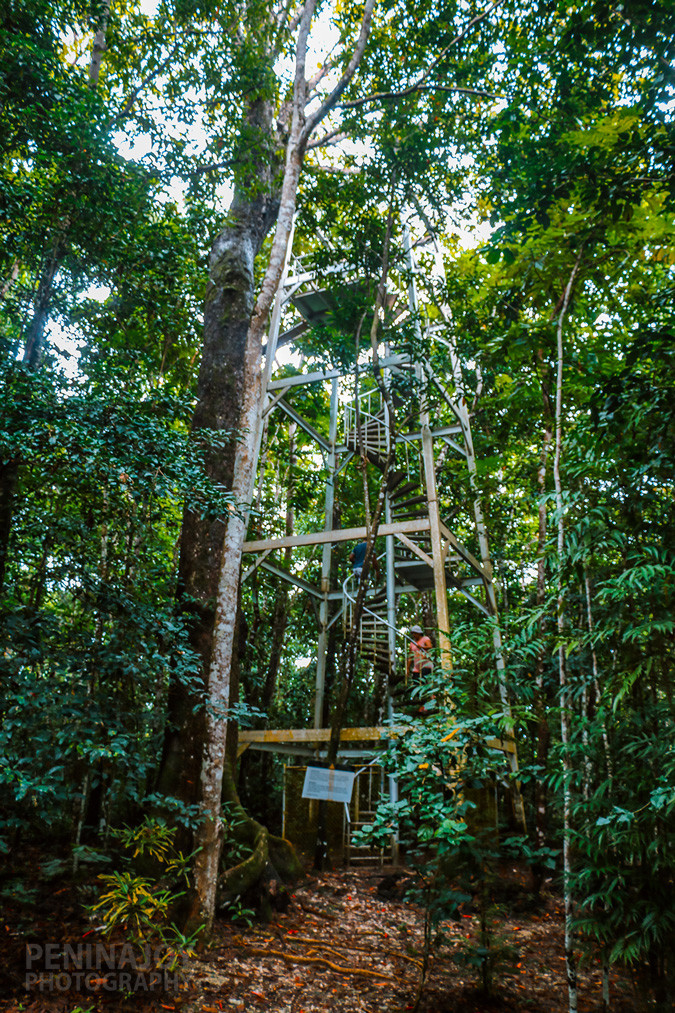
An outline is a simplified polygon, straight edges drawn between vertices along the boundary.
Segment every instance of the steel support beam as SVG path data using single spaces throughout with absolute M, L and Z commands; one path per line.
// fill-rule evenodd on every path
M 329 598 L 332 548 L 332 542 L 324 542 L 322 553 L 321 586 L 322 599 L 319 611 L 319 633 L 317 647 L 317 665 L 315 691 L 314 720 L 314 728 L 320 728 L 322 723 L 325 688 L 327 647 L 328 643 Z M 333 377 L 331 390 L 328 459 L 327 463 L 328 473 L 325 496 L 324 517 L 324 532 L 332 531 L 335 495 L 336 454 L 338 403 L 338 377 Z
M 270 549 L 364 540 L 367 536 L 366 526 L 352 528 L 317 532 L 300 535 L 258 540 L 244 543 L 243 552 L 247 553 L 264 551 Z M 428 517 L 379 525 L 378 537 L 392 534 L 428 531 L 430 527 Z

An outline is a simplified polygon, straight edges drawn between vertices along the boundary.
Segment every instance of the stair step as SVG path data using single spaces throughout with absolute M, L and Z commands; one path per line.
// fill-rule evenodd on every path
M 396 499 L 396 510 L 405 508 L 427 502 L 427 496 L 424 494 L 420 494 L 414 497 L 401 501 L 400 502 L 398 496 Z
M 395 495 L 392 495 L 392 499 L 397 501 L 402 496 L 419 488 L 419 482 L 410 480 L 402 484 L 397 484 L 395 488 Z M 392 492 L 391 488 L 389 492 Z
M 391 494 L 407 476 L 407 472 L 403 471 L 393 471 L 388 477 L 387 487 Z

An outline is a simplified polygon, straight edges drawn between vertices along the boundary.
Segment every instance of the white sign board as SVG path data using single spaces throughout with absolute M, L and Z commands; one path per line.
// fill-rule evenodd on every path
M 307 766 L 302 795 L 303 798 L 328 800 L 349 803 L 351 800 L 355 776 L 355 772 L 346 770 L 332 769 L 327 767 Z

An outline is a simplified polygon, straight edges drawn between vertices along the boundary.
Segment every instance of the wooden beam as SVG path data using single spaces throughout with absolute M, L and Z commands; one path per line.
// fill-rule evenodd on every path
M 243 543 L 243 552 L 258 552 L 273 549 L 320 544 L 364 540 L 367 536 L 367 530 L 365 526 L 356 528 L 340 529 L 272 539 L 265 539 Z M 381 524 L 378 531 L 378 537 L 392 534 L 416 532 L 429 530 L 430 523 L 428 518 L 417 519 Z
M 279 577 L 285 581 L 295 586 L 320 599 L 324 598 L 321 591 L 313 585 L 303 579 L 296 576 L 273 562 L 263 561 L 261 564 L 261 568 Z
M 267 390 L 271 392 L 286 387 L 315 383 L 353 373 L 353 368 L 345 368 L 313 372 L 305 374 L 299 374 L 272 381 L 268 384 Z M 409 356 L 393 354 L 380 360 L 380 368 L 393 367 L 409 364 Z
M 467 562 L 479 573 L 486 579 L 485 571 L 482 564 L 466 547 L 461 544 L 441 520 L 440 527 L 441 532 L 448 542 L 463 559 Z
M 430 557 L 405 535 L 399 532 L 396 536 L 401 543 L 405 545 L 425 563 L 433 569 L 433 559 Z
M 326 742 L 330 740 L 331 728 L 302 728 L 300 729 L 284 729 L 248 730 L 239 732 L 239 740 L 242 744 L 258 742 L 265 743 L 315 743 Z M 340 735 L 340 741 L 378 741 L 383 738 L 393 737 L 406 731 L 408 726 L 390 726 L 382 727 L 376 726 L 359 728 L 342 728 Z
M 302 729 L 273 729 L 240 731 L 238 736 L 240 745 L 246 747 L 258 743 L 321 743 L 330 741 L 331 728 L 304 728 Z M 395 738 L 410 730 L 411 726 L 405 725 L 395 725 L 355 728 L 342 728 L 339 740 L 344 742 L 361 741 L 377 742 L 388 738 Z M 514 752 L 516 747 L 513 740 L 491 739 L 486 744 L 490 747 L 506 752 Z

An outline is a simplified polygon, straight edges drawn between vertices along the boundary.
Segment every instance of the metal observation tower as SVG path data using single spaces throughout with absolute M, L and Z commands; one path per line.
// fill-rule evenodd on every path
M 482 618 L 491 623 L 497 674 L 503 710 L 510 715 L 496 597 L 485 523 L 474 485 L 476 462 L 460 362 L 449 334 L 443 306 L 426 298 L 431 263 L 438 279 L 442 266 L 440 249 L 429 235 L 414 245 L 406 230 L 399 254 L 401 268 L 389 283 L 385 304 L 390 334 L 400 323 L 414 337 L 407 352 L 381 344 L 378 352 L 383 384 L 392 396 L 386 398 L 373 378 L 372 354 L 344 368 L 326 369 L 273 379 L 277 349 L 326 321 L 338 304 L 339 292 L 360 284 L 339 261 L 318 276 L 302 262 L 308 258 L 290 252 L 272 315 L 267 349 L 262 429 L 273 412 L 282 412 L 309 436 L 316 449 L 317 486 L 325 485 L 323 520 L 315 529 L 303 522 L 303 533 L 245 541 L 242 582 L 260 567 L 314 597 L 318 624 L 313 728 L 240 731 L 238 749 L 261 749 L 298 757 L 296 763 L 324 757 L 331 734 L 324 722 L 328 635 L 333 625 L 341 621 L 344 632 L 351 632 L 358 580 L 343 573 L 336 577 L 332 557 L 340 543 L 355 543 L 369 537 L 368 527 L 333 528 L 337 478 L 351 466 L 372 469 L 375 479 L 387 472 L 384 510 L 378 530 L 380 580 L 369 583 L 356 633 L 361 664 L 371 666 L 373 684 L 380 686 L 381 719 L 369 727 L 344 727 L 341 732 L 339 761 L 348 763 L 368 755 L 398 730 L 390 719 L 405 687 L 407 624 L 399 616 L 400 600 L 432 595 L 435 611 L 434 629 L 443 668 L 451 668 L 448 594 L 464 595 Z M 477 555 L 456 537 L 451 520 L 443 517 L 437 489 L 439 472 L 450 455 L 460 459 L 472 495 L 462 520 L 462 530 L 470 533 Z M 325 387 L 330 406 L 328 432 L 319 432 L 297 406 L 303 394 L 311 395 L 318 384 Z M 321 546 L 320 584 L 299 577 L 297 567 L 281 565 L 277 555 L 284 551 L 286 564 L 296 548 Z M 368 802 L 357 789 L 355 810 L 345 806 L 345 857 L 352 862 L 359 857 L 349 846 L 349 831 L 368 820 L 372 796 L 372 766 L 368 768 Z M 422 351 L 432 341 L 442 344 L 452 384 L 446 386 L 446 374 L 438 375 Z M 513 739 L 494 741 L 514 775 L 519 770 L 516 744 Z M 519 791 L 515 792 L 516 817 L 524 823 Z M 396 784 L 389 779 L 388 793 L 396 798 Z

